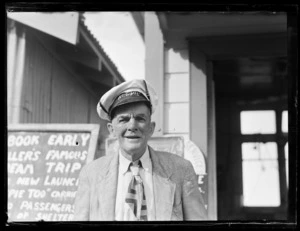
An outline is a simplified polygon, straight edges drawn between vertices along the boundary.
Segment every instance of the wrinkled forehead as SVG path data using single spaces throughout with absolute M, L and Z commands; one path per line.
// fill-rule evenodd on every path
M 144 102 L 137 102 L 133 103 L 130 103 L 116 107 L 113 111 L 113 117 L 116 117 L 122 115 L 131 115 L 129 114 L 138 115 L 143 115 L 149 117 L 151 117 L 151 114 L 149 106 Z

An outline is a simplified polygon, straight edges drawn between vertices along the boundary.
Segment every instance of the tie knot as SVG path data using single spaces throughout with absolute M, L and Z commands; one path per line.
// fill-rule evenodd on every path
M 133 175 L 135 176 L 139 175 L 139 168 L 142 167 L 141 162 L 139 159 L 138 161 L 132 162 L 130 164 L 130 169 Z

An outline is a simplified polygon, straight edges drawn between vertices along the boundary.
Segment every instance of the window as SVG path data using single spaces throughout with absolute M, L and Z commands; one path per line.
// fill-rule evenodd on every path
M 240 112 L 241 144 L 242 170 L 243 187 L 242 205 L 245 207 L 277 207 L 281 206 L 281 195 L 284 183 L 282 181 L 279 174 L 279 159 L 286 160 L 283 164 L 285 168 L 284 174 L 287 176 L 283 178 L 285 179 L 288 186 L 288 146 L 286 133 L 288 132 L 288 115 L 287 111 L 263 110 L 246 110 Z M 276 143 L 283 139 L 286 143 Z M 277 119 L 279 119 L 280 123 L 276 123 Z M 283 158 L 278 158 L 280 154 L 280 157 L 286 156 Z
M 281 126 L 282 132 L 287 133 L 288 131 L 288 113 L 286 110 L 282 112 L 282 117 Z
M 242 111 L 241 114 L 241 133 L 244 134 L 272 134 L 276 133 L 275 111 L 271 110 L 265 110 L 263 111 Z
M 253 207 L 262 206 L 267 207 L 280 206 L 280 198 L 279 175 L 278 171 L 277 150 L 277 146 L 275 142 L 269 142 L 267 143 L 242 143 L 242 156 L 243 164 L 242 162 L 243 176 L 243 205 L 246 206 L 255 206 Z

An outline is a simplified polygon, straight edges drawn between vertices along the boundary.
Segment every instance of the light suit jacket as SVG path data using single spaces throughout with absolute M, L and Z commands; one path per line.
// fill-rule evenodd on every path
M 190 161 L 171 153 L 154 151 L 151 147 L 148 147 L 153 168 L 153 186 L 155 206 L 156 220 L 207 220 L 207 215 L 202 196 L 198 188 L 196 175 Z M 115 207 L 117 186 L 118 174 L 118 153 L 111 155 L 102 157 L 83 167 L 79 177 L 79 185 L 75 200 L 75 205 L 74 220 L 79 221 L 113 221 L 115 218 Z

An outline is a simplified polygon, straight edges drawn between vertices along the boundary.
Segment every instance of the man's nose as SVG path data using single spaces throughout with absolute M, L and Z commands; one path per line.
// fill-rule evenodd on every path
M 135 122 L 137 122 L 135 118 L 133 117 L 132 116 L 128 123 L 128 129 L 131 130 L 137 130 L 137 123 Z

